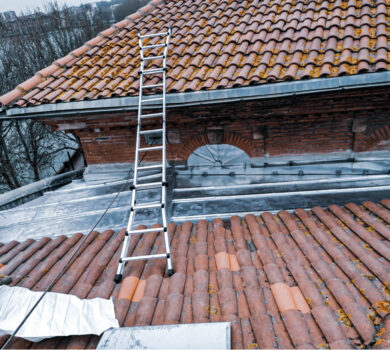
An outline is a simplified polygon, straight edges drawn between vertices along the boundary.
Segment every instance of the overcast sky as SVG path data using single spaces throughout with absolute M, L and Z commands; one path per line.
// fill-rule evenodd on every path
M 0 12 L 11 10 L 15 11 L 18 15 L 21 11 L 27 12 L 25 11 L 29 9 L 31 10 L 38 7 L 44 8 L 44 4 L 48 2 L 48 0 L 0 0 Z M 58 3 L 63 4 L 65 3 L 70 6 L 76 5 L 80 5 L 82 3 L 94 2 L 97 0 L 58 0 Z

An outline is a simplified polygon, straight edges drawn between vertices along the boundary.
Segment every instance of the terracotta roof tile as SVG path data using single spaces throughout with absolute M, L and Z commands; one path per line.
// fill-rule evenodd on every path
M 388 70 L 390 65 L 389 52 L 389 22 L 387 18 L 390 4 L 385 1 L 313 1 L 308 3 L 301 1 L 286 1 L 273 3 L 247 0 L 240 2 L 224 0 L 201 2 L 185 1 L 168 1 L 154 2 L 110 28 L 104 31 L 81 47 L 39 72 L 31 79 L 19 85 L 17 89 L 1 97 L 0 102 L 4 105 L 29 105 L 111 97 L 110 89 L 119 97 L 138 94 L 137 75 L 139 64 L 136 30 L 141 29 L 150 32 L 158 32 L 172 25 L 173 34 L 169 51 L 167 84 L 169 93 L 245 86 L 280 81 L 336 76 Z M 114 91 L 113 82 L 118 77 L 126 78 L 126 83 Z M 64 92 L 72 85 L 75 92 L 59 95 L 60 83 Z M 97 85 L 88 82 L 97 78 L 106 78 Z M 46 89 L 48 79 L 55 92 Z M 231 60 L 224 58 L 224 54 L 230 56 Z
M 117 318 L 122 326 L 230 321 L 232 326 L 232 348 L 255 347 L 265 348 L 324 347 L 347 348 L 365 346 L 389 347 L 390 338 L 386 320 L 389 313 L 390 292 L 388 286 L 390 275 L 389 239 L 390 235 L 390 201 L 385 200 L 378 204 L 366 202 L 361 206 L 350 203 L 343 208 L 333 205 L 327 209 L 315 208 L 310 211 L 299 209 L 293 213 L 281 212 L 275 215 L 264 213 L 260 216 L 233 217 L 227 222 L 217 219 L 212 222 L 200 221 L 196 224 L 185 223 L 181 226 L 170 224 L 172 252 L 176 273 L 170 278 L 166 275 L 165 260 L 138 261 L 125 266 L 125 280 L 118 286 L 113 282 L 125 230 L 118 233 L 109 230 L 101 234 L 94 232 L 85 241 L 80 233 L 69 238 L 63 236 L 53 239 L 45 238 L 38 241 L 12 242 L 0 246 L 0 274 L 10 275 L 13 279 L 11 285 L 23 286 L 35 290 L 44 290 L 63 267 L 75 249 L 82 244 L 80 251 L 64 274 L 54 286 L 53 291 L 73 294 L 82 298 L 113 297 Z M 100 337 L 92 336 L 52 338 L 34 345 L 19 338 L 12 342 L 12 348 L 95 348 Z M 156 233 L 132 238 L 129 254 L 139 255 L 163 252 L 163 238 Z M 1 337 L 0 343 L 4 343 L 7 337 Z

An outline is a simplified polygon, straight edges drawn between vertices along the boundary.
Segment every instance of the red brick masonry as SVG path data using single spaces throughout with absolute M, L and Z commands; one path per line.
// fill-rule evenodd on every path
M 389 128 L 390 124 L 390 88 L 368 88 L 352 91 L 316 94 L 256 101 L 248 101 L 211 105 L 170 108 L 167 115 L 168 123 L 167 127 L 168 139 L 167 156 L 168 160 L 185 161 L 195 149 L 205 144 L 226 143 L 239 147 L 251 157 L 262 157 L 266 154 L 271 156 L 312 153 L 322 153 L 352 150 L 357 152 L 390 148 L 390 142 L 386 142 L 390 136 Z M 134 154 L 137 112 L 121 113 L 50 119 L 43 120 L 55 129 L 65 125 L 80 137 L 89 164 L 120 162 L 129 162 L 134 160 Z M 158 160 L 161 156 L 159 152 L 148 152 L 146 160 Z M 161 127 L 150 120 L 147 128 L 156 128 Z
M 109 230 L 101 234 L 93 232 L 83 245 L 77 258 L 54 287 L 52 291 L 73 294 L 81 298 L 114 297 L 117 318 L 122 326 L 229 321 L 232 327 L 232 348 L 338 348 L 365 347 L 388 348 L 390 344 L 390 291 L 388 285 L 390 279 L 390 200 L 383 200 L 379 205 L 367 201 L 361 206 L 349 204 L 343 208 L 333 205 L 326 210 L 317 207 L 309 211 L 298 209 L 294 213 L 280 212 L 276 215 L 265 213 L 258 217 L 247 215 L 244 219 L 236 216 L 225 222 L 219 219 L 212 222 L 200 221 L 196 224 L 170 225 L 175 274 L 169 278 L 166 273 L 164 260 L 139 261 L 126 265 L 123 284 L 115 285 L 113 281 L 124 233 L 117 234 Z M 36 290 L 44 290 L 63 267 L 70 255 L 84 241 L 81 233 L 70 237 L 44 238 L 38 241 L 12 242 L 0 246 L 0 274 L 13 276 L 12 284 Z M 98 336 L 76 336 L 51 339 L 35 344 L 19 339 L 13 341 L 11 348 L 95 348 L 99 340 Z M 130 254 L 139 255 L 162 251 L 163 240 L 156 233 L 132 238 Z

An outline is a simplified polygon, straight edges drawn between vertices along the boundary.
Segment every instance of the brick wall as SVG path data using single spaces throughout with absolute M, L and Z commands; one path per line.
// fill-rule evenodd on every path
M 235 102 L 222 104 L 183 107 L 168 110 L 168 141 L 167 154 L 168 160 L 183 161 L 197 148 L 208 143 L 225 143 L 234 145 L 242 149 L 252 157 L 287 155 L 309 153 L 322 153 L 353 150 L 358 152 L 377 149 L 390 149 L 390 88 L 377 88 L 334 93 L 327 93 L 266 100 Z M 75 126 L 73 132 L 80 137 L 87 160 L 89 164 L 133 161 L 136 129 L 136 112 L 61 118 L 45 121 L 55 127 L 64 123 Z M 147 153 L 145 159 L 150 161 L 160 159 L 156 152 Z M 160 126 L 149 121 L 148 128 L 156 128 Z

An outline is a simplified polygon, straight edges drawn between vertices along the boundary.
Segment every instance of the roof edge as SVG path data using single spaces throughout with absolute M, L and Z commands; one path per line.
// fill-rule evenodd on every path
M 1 96 L 0 97 L 0 110 L 21 97 L 45 80 L 49 78 L 54 72 L 61 68 L 65 68 L 68 63 L 75 58 L 79 58 L 86 52 L 98 44 L 102 40 L 107 39 L 109 35 L 119 31 L 129 23 L 134 22 L 138 19 L 147 15 L 151 11 L 166 0 L 151 0 L 146 5 L 135 12 L 129 15 L 123 20 L 113 24 L 108 28 L 99 33 L 98 35 L 72 51 L 67 55 L 54 61 L 52 64 L 40 70 L 32 77 L 19 84 L 12 90 Z
M 83 168 L 56 175 L 36 181 L 10 191 L 0 194 L 0 210 L 10 209 L 14 207 L 22 204 L 35 198 L 41 196 L 45 192 L 64 185 L 71 182 L 74 179 L 81 176 L 85 169 Z
M 227 89 L 167 94 L 167 107 L 171 108 L 207 104 L 212 104 L 260 99 L 266 99 L 304 94 L 318 93 L 336 91 L 356 89 L 364 87 L 390 86 L 390 70 L 385 72 L 369 73 L 331 78 L 323 78 L 283 82 Z M 138 96 L 132 96 L 130 97 L 120 97 L 86 101 L 66 102 L 54 104 L 46 104 L 37 106 L 20 108 L 14 108 L 6 110 L 0 116 L 5 119 L 24 119 L 37 117 L 44 118 L 113 112 L 124 112 L 138 109 Z M 148 107 L 153 108 L 155 103 L 151 103 Z

